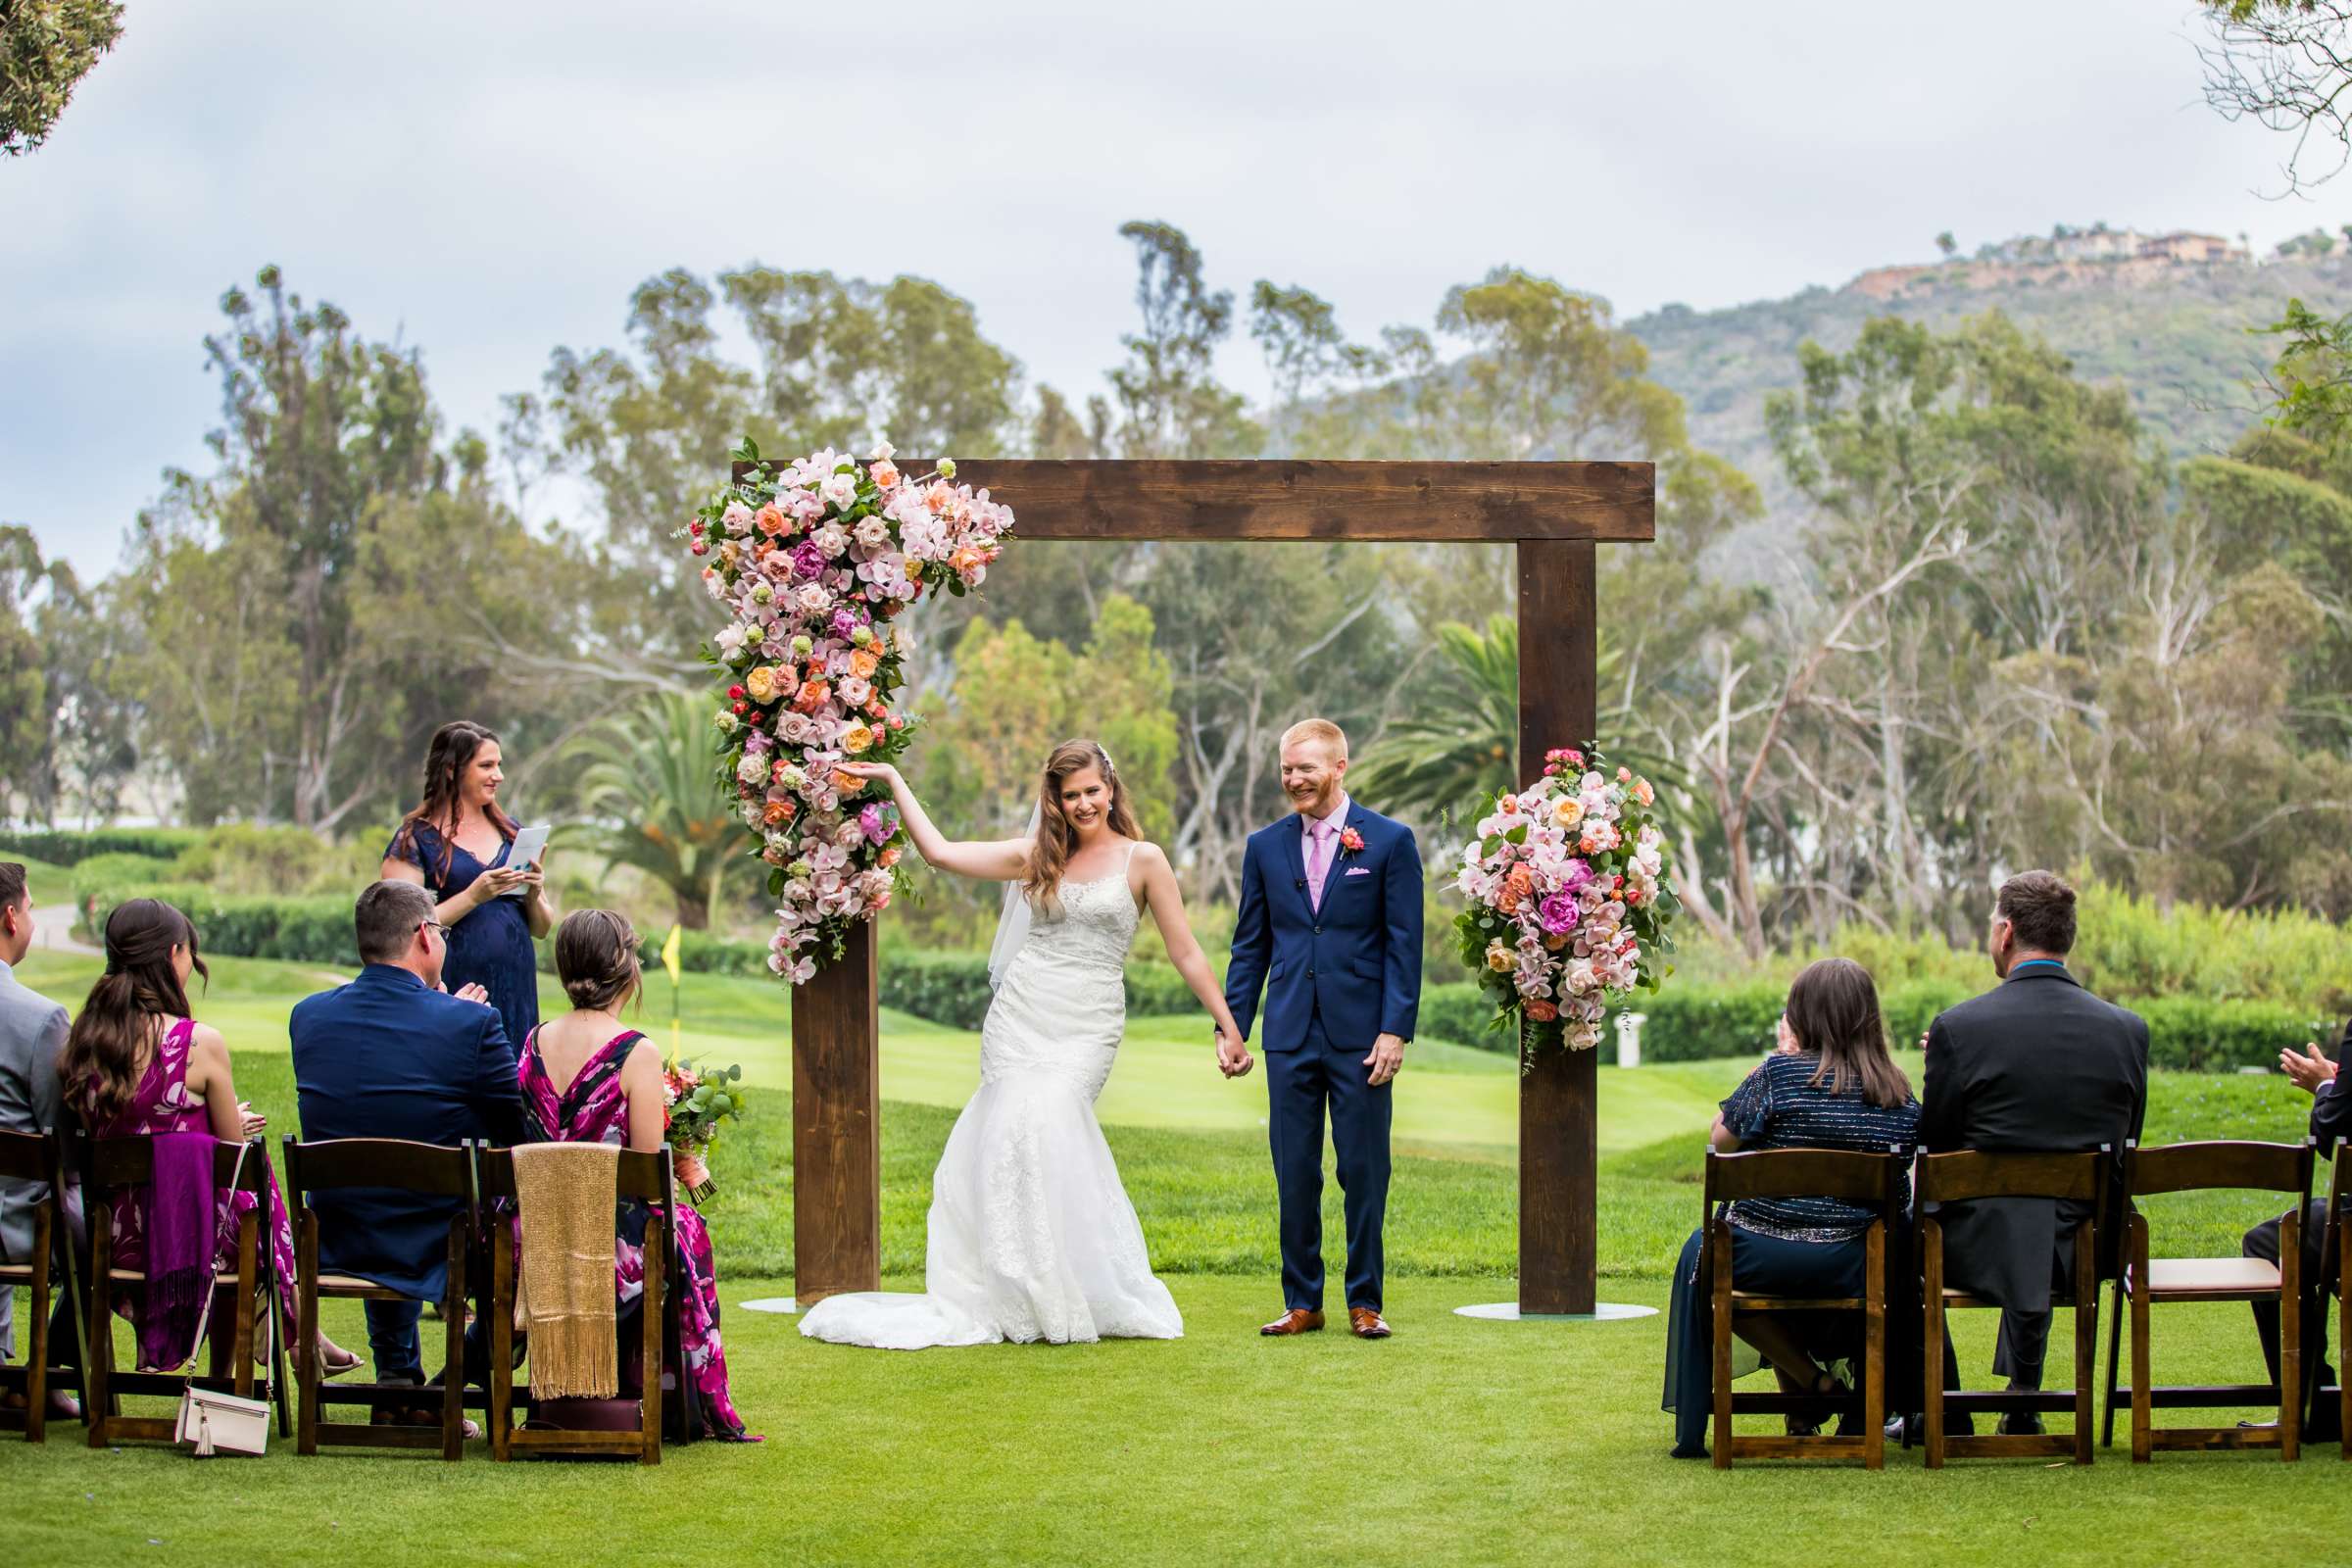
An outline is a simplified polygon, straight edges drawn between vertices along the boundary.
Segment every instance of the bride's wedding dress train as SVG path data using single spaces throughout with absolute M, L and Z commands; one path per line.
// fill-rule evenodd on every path
M 838 1343 L 905 1349 L 1011 1341 L 1087 1342 L 1104 1338 L 1180 1338 L 1182 1319 L 1166 1288 L 1152 1272 L 1143 1235 L 1093 1109 L 1124 1033 L 1123 966 L 1140 915 L 1123 871 L 1109 878 L 1060 885 L 1060 917 L 1039 918 L 1005 971 L 982 1031 L 981 1083 L 951 1134 L 933 1179 L 924 1294 L 860 1293 L 830 1297 L 805 1313 L 802 1334 Z

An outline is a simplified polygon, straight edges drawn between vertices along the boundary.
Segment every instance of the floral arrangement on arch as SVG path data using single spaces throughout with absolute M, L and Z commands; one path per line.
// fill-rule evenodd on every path
M 1621 766 L 1611 769 L 1596 746 L 1547 752 L 1543 777 L 1526 791 L 1500 791 L 1462 853 L 1454 886 L 1470 903 L 1454 923 L 1463 958 L 1497 1004 L 1495 1027 L 1518 1024 L 1524 1053 L 1548 1042 L 1583 1051 L 1596 1047 L 1610 1001 L 1640 989 L 1655 992 L 1670 971 L 1668 927 L 1678 907 L 1666 870 L 1668 847 L 1654 817 L 1652 785 Z
M 730 617 L 704 653 L 725 684 L 714 723 L 725 741 L 721 787 L 732 793 L 779 905 L 768 966 L 796 985 L 813 976 L 820 946 L 838 955 L 850 922 L 871 918 L 894 897 L 905 838 L 898 810 L 838 764 L 892 760 L 908 745 L 914 722 L 893 708 L 909 640 L 895 618 L 927 594 L 961 595 L 980 584 L 1014 524 L 1011 510 L 956 480 L 953 461 L 918 478 L 900 472 L 885 442 L 861 461 L 828 450 L 782 465 L 768 464 L 748 438 L 733 456 L 755 466 L 715 494 L 683 531 L 707 588 Z

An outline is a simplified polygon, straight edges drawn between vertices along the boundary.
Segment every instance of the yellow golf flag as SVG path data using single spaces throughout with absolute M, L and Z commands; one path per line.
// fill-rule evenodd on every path
M 674 987 L 679 984 L 681 975 L 680 955 L 682 927 L 674 923 L 660 952 L 661 960 Z

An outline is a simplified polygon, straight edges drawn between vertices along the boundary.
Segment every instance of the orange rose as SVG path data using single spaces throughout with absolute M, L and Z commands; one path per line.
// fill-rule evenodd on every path
M 1497 893 L 1496 907 L 1503 913 L 1513 913 L 1532 897 L 1533 889 L 1533 874 L 1526 865 L 1514 865 L 1506 875 L 1502 889 Z
M 877 859 L 877 863 L 881 868 L 886 869 L 893 867 L 901 858 L 901 851 L 896 845 L 883 850 Z
M 787 799 L 768 801 L 763 815 L 765 823 L 770 826 L 780 826 L 791 821 L 796 813 L 796 804 Z
M 870 649 L 859 649 L 852 653 L 850 661 L 852 673 L 860 678 L 869 679 L 877 672 L 881 658 Z
M 790 524 L 787 515 L 777 507 L 771 503 L 762 507 L 756 515 L 755 522 L 760 532 L 772 539 L 784 532 Z
M 1558 1015 L 1557 1005 L 1550 1002 L 1540 999 L 1533 999 L 1525 1004 L 1526 1015 L 1534 1022 L 1547 1022 L 1555 1020 Z
M 803 684 L 793 705 L 796 709 L 805 713 L 813 713 L 830 700 L 831 694 L 829 683 L 820 679 L 812 679 Z
M 856 775 L 837 770 L 832 773 L 830 780 L 831 786 L 839 793 L 846 796 L 858 794 L 865 788 L 867 781 Z

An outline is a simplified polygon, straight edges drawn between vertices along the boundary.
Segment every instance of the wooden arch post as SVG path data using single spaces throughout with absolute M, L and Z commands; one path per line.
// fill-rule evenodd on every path
M 1592 740 L 1596 717 L 1595 544 L 1653 538 L 1654 469 L 1648 463 L 1472 463 L 976 460 L 958 464 L 957 481 L 993 491 L 1016 512 L 1016 540 L 1303 541 L 1510 543 L 1517 551 L 1520 637 L 1519 773 L 1524 784 L 1540 775 L 1545 749 Z M 872 928 L 857 927 L 844 960 L 828 963 L 793 996 L 795 1274 L 799 1302 L 879 1286 L 878 978 Z M 1596 1052 L 1544 1054 L 1521 1080 L 1519 1308 L 1523 1314 L 1591 1314 L 1596 1301 Z M 903 471 L 924 473 L 930 465 L 909 460 Z

